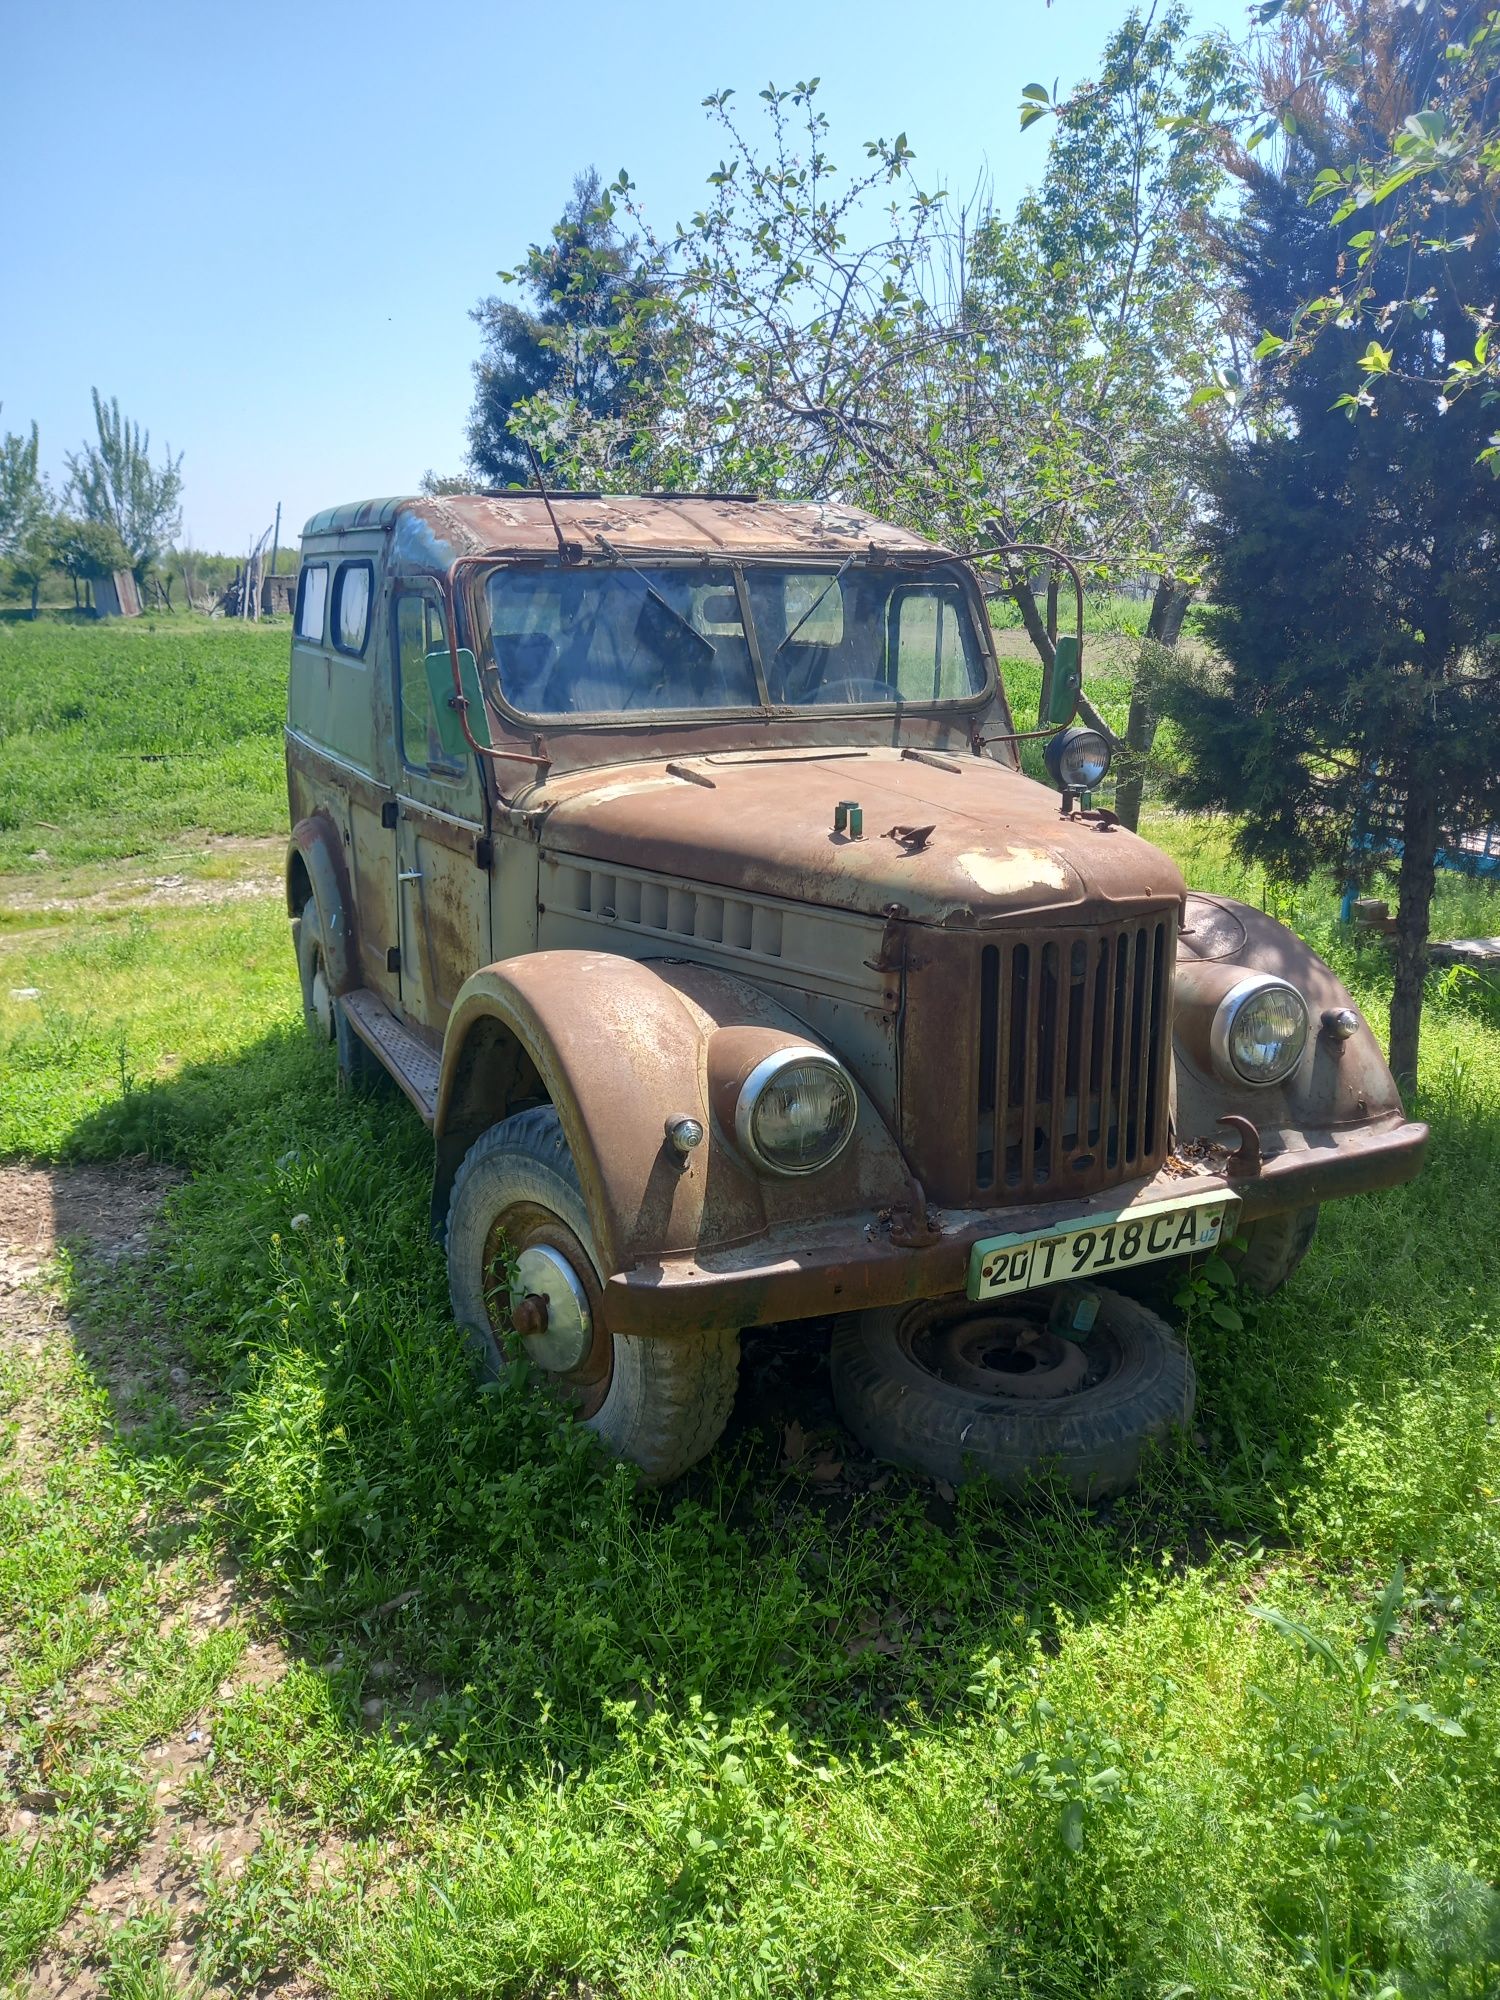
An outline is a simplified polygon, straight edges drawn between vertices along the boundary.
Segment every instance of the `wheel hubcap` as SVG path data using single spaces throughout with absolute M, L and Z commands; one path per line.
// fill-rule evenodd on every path
M 534 1245 L 522 1251 L 516 1262 L 511 1296 L 514 1316 L 526 1353 L 533 1364 L 549 1372 L 566 1372 L 577 1367 L 590 1350 L 593 1335 L 592 1316 L 587 1295 L 579 1275 L 560 1252 L 547 1245 Z M 522 1305 L 531 1309 L 523 1314 Z
M 1045 1399 L 1065 1397 L 1086 1385 L 1090 1375 L 1090 1357 L 1083 1346 L 1052 1331 L 1044 1317 L 974 1308 L 967 1304 L 919 1309 L 906 1328 L 906 1344 L 913 1359 L 930 1374 L 956 1388 L 981 1397 Z
M 550 1209 L 537 1202 L 519 1201 L 502 1209 L 491 1218 L 482 1253 L 481 1288 L 489 1331 L 498 1349 L 515 1340 L 530 1361 L 547 1376 L 549 1387 L 571 1405 L 578 1416 L 588 1419 L 602 1405 L 612 1379 L 613 1350 L 589 1253 L 570 1227 Z

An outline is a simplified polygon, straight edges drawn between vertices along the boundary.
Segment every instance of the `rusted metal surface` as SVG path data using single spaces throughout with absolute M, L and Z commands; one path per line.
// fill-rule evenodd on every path
M 460 558 L 479 556 L 556 556 L 557 538 L 553 516 L 565 539 L 596 555 L 601 537 L 621 552 L 833 556 L 877 550 L 906 554 L 936 551 L 938 546 L 856 509 L 835 503 L 802 503 L 701 496 L 578 496 L 517 493 L 414 499 L 396 504 L 386 524 L 393 529 L 396 554 L 402 561 L 440 574 Z M 310 521 L 304 535 L 334 531 L 316 525 L 327 516 Z
M 1171 988 L 1176 907 L 1172 902 L 1130 917 L 996 934 L 978 932 L 909 942 L 903 1041 L 902 1134 L 908 1157 L 936 1200 L 981 1205 L 1046 1197 L 1057 1200 L 1153 1172 L 1166 1156 L 1171 1066 Z
M 897 748 L 873 746 L 853 756 L 847 754 L 704 755 L 672 773 L 668 760 L 636 759 L 630 766 L 561 775 L 529 795 L 527 804 L 545 813 L 544 840 L 549 850 L 596 859 L 630 857 L 668 876 L 884 918 L 895 904 L 915 923 L 981 928 L 1048 918 L 1067 924 L 1093 914 L 1101 920 L 1179 900 L 1186 888 L 1173 863 L 1125 829 L 1059 814 L 1057 795 L 993 760 L 966 754 L 949 769 L 907 759 Z M 837 807 L 850 799 L 862 804 L 866 828 L 931 822 L 931 833 L 920 845 L 835 830 Z M 689 767 L 712 778 L 711 794 L 684 778 Z
M 547 737 L 497 704 L 485 714 L 504 773 L 490 759 L 440 783 L 404 765 L 386 585 L 435 577 L 450 645 L 484 656 L 482 577 L 497 562 L 558 563 L 558 535 L 585 558 L 941 562 L 943 550 L 851 510 L 684 495 L 671 500 L 561 496 L 516 495 L 367 502 L 314 517 L 304 547 L 331 566 L 367 558 L 375 568 L 370 644 L 355 664 L 310 639 L 296 641 L 287 755 L 295 835 L 287 897 L 316 894 L 325 937 L 343 941 L 345 989 L 364 988 L 356 1024 L 435 1127 L 437 1213 L 463 1150 L 499 1117 L 545 1099 L 556 1106 L 584 1188 L 600 1270 L 599 1335 L 575 1386 L 586 1404 L 607 1378 L 608 1332 L 742 1325 L 961 1292 L 972 1242 L 1232 1181 L 1247 1218 L 1410 1177 L 1426 1133 L 1406 1120 L 1374 1036 L 1362 1021 L 1346 1041 L 1315 1035 L 1294 1075 L 1271 1089 L 1235 1085 L 1214 1069 L 1208 1031 L 1220 998 L 1250 969 L 1281 974 L 1300 989 L 1313 1019 L 1352 1004 L 1340 980 L 1298 939 L 1253 908 L 1189 894 L 1174 863 L 1101 812 L 1072 812 L 1020 772 L 1013 741 L 983 749 L 1011 726 L 999 681 L 951 710 L 765 710 L 549 722 Z M 734 1101 L 746 1075 L 772 1050 L 811 1041 L 837 1053 L 860 1088 L 855 1138 L 831 1167 L 800 1180 L 757 1173 L 734 1143 Z M 668 1136 L 685 1119 L 702 1125 L 703 1141 L 682 1151 Z M 1244 1144 L 1231 1156 L 1222 1138 L 1238 1122 Z
M 1301 939 L 1261 911 L 1232 899 L 1189 895 L 1178 945 L 1175 1009 L 1175 1131 L 1185 1139 L 1210 1139 L 1224 1113 L 1248 1116 L 1255 1124 L 1264 1158 L 1322 1143 L 1321 1135 L 1360 1128 L 1400 1114 L 1401 1100 L 1374 1032 L 1363 1019 L 1347 1041 L 1310 1033 L 1304 1058 L 1284 1084 L 1234 1089 L 1215 1071 L 1209 1050 L 1209 1028 L 1219 1000 L 1250 970 L 1275 974 L 1289 981 L 1303 995 L 1313 1026 L 1325 1011 L 1352 1009 L 1352 998 L 1342 981 Z
M 962 1293 L 972 1243 L 1004 1231 L 1044 1233 L 1064 1219 L 1114 1213 L 1130 1204 L 1169 1200 L 1185 1191 L 1224 1189 L 1240 1199 L 1243 1220 L 1405 1182 L 1420 1169 L 1428 1136 L 1426 1125 L 1396 1119 L 1375 1130 L 1341 1133 L 1319 1147 L 1269 1160 L 1259 1178 L 1231 1183 L 1225 1174 L 1165 1168 L 1153 1179 L 1071 1202 L 986 1211 L 943 1211 L 937 1216 L 941 1235 L 930 1247 L 914 1250 L 897 1246 L 874 1219 L 837 1219 L 814 1228 L 777 1231 L 755 1242 L 717 1253 L 667 1258 L 612 1276 L 606 1303 L 612 1327 L 621 1332 L 669 1334 L 727 1324 L 768 1325 L 835 1310 L 852 1311 Z
M 766 1053 L 807 1042 L 807 1030 L 797 1019 L 747 982 L 703 966 L 635 961 L 600 952 L 542 951 L 476 972 L 459 997 L 447 1036 L 435 1123 L 439 1146 L 462 1121 L 465 1098 L 462 1052 L 472 1027 L 496 1021 L 530 1054 L 543 1089 L 559 1111 L 595 1223 L 599 1251 L 609 1271 L 651 1264 L 660 1257 L 758 1240 L 774 1229 L 806 1227 L 833 1214 L 861 1220 L 900 1207 L 919 1212 L 923 1201 L 881 1116 L 863 1093 L 854 1141 L 826 1172 L 802 1180 L 758 1175 L 732 1144 L 734 1099 L 746 1075 Z M 681 1115 L 702 1122 L 709 1138 L 683 1158 L 667 1140 L 667 1121 Z

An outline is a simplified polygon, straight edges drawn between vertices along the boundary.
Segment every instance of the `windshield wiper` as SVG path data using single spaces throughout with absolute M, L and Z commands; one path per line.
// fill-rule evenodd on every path
M 615 563 L 631 572 L 642 584 L 649 598 L 662 608 L 711 658 L 716 656 L 716 646 L 676 609 L 652 582 L 650 578 L 633 563 L 624 558 L 603 536 L 596 533 L 594 538 Z
M 772 657 L 776 658 L 815 613 L 829 593 L 840 580 L 854 559 L 852 553 L 840 566 L 825 586 L 823 590 L 787 633 L 777 647 Z

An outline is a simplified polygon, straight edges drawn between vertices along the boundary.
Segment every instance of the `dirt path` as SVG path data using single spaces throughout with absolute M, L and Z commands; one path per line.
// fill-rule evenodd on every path
M 156 1819 L 142 1841 L 83 1887 L 79 1900 L 15 1991 L 52 2000 L 105 1994 L 114 1933 L 142 1918 L 166 1919 L 160 1955 L 174 1985 L 192 1979 L 195 1932 L 213 1883 L 238 1880 L 275 1822 L 263 1805 L 211 1812 L 200 1781 L 209 1773 L 216 1713 L 222 1703 L 278 1680 L 288 1664 L 230 1563 L 211 1564 L 201 1557 L 152 1569 L 158 1636 L 177 1634 L 195 1647 L 214 1639 L 223 1647 L 226 1671 L 211 1700 L 169 1733 L 143 1745 L 135 1759 L 155 1801 Z M 7 1386 L 5 1475 L 44 1508 L 49 1469 L 81 1448 L 58 1440 L 73 1424 L 61 1415 L 77 1397 L 76 1354 L 84 1352 L 91 1377 L 107 1390 L 116 1428 L 127 1435 L 135 1416 L 168 1399 L 188 1423 L 207 1406 L 207 1388 L 177 1361 L 159 1327 L 106 1344 L 72 1324 L 48 1268 L 64 1249 L 100 1278 L 145 1253 L 165 1198 L 181 1176 L 169 1168 L 132 1161 L 62 1169 L 0 1164 L 0 1355 Z M 96 1593 L 101 1642 L 44 1697 L 48 1737 L 84 1746 L 116 1702 L 129 1635 L 109 1632 L 108 1593 Z M 35 1759 L 22 1748 L 23 1701 L 0 1736 L 0 1829 L 25 1848 L 53 1841 L 58 1801 Z M 283 1996 L 312 1990 L 296 1980 L 278 1988 Z
M 39 933 L 32 919 L 88 913 L 106 914 L 258 899 L 282 893 L 286 843 L 281 837 L 204 836 L 192 845 L 157 856 L 154 873 L 143 873 L 140 860 L 84 864 L 69 870 L 0 875 L 0 921 L 22 922 L 27 927 L 17 934 L 35 938 Z

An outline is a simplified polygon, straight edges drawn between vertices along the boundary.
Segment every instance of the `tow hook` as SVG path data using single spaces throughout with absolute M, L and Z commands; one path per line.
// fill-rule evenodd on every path
M 1243 1177 L 1259 1173 L 1264 1162 L 1259 1132 L 1251 1120 L 1239 1114 L 1225 1114 L 1216 1122 L 1237 1132 L 1240 1140 L 1239 1147 L 1228 1156 L 1227 1171 L 1230 1177 Z
M 916 1250 L 929 1247 L 941 1240 L 941 1228 L 932 1218 L 928 1210 L 925 1194 L 919 1183 L 912 1181 L 913 1201 L 894 1204 L 888 1212 L 889 1239 L 895 1247 Z

